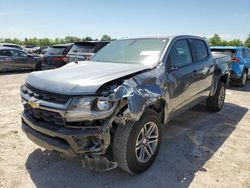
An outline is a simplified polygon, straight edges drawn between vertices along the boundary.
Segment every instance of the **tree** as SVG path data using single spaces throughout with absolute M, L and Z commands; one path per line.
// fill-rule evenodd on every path
M 235 39 L 228 42 L 229 47 L 230 46 L 243 46 L 243 42 L 238 39 Z
M 101 38 L 101 41 L 111 41 L 112 40 L 110 36 L 105 34 L 105 36 L 104 34 Z
M 244 43 L 244 45 L 248 47 L 249 49 L 250 47 L 250 33 L 248 37 Z
M 88 41 L 92 41 L 94 39 L 90 38 L 92 37 L 86 36 L 85 40 Z
M 217 34 L 216 33 L 213 37 L 208 40 L 209 45 L 212 46 L 220 46 L 222 42 L 222 41 L 219 35 Z

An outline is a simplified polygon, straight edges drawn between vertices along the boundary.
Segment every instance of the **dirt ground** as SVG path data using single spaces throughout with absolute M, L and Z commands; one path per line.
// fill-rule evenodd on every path
M 222 111 L 218 113 L 206 112 L 204 104 L 200 104 L 169 123 L 169 124 L 164 130 L 162 142 L 159 155 L 154 164 L 148 171 L 140 175 L 129 175 L 118 169 L 103 173 L 94 172 L 83 168 L 80 162 L 75 160 L 62 158 L 58 155 L 47 151 L 41 148 L 29 141 L 21 130 L 20 125 L 20 116 L 22 109 L 19 93 L 19 88 L 24 82 L 27 73 L 13 73 L 9 74 L 0 75 L 0 183 L 0 187 L 22 187 L 26 188 L 33 187 L 116 187 L 122 188 L 125 187 L 172 187 L 214 187 L 250 188 L 250 115 L 249 111 L 250 105 L 250 81 L 244 89 L 240 88 L 231 88 L 227 91 L 226 102 Z

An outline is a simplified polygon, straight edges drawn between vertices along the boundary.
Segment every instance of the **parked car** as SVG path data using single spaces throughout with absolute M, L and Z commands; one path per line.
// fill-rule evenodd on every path
M 44 55 L 43 57 L 42 68 L 44 70 L 57 68 L 62 66 L 68 63 L 69 62 L 69 58 L 67 55 L 71 48 L 72 48 L 73 44 L 60 44 L 58 45 L 54 45 L 50 48 L 47 51 Z
M 39 70 L 41 69 L 41 65 L 42 59 L 37 56 L 35 56 L 26 52 L 15 48 L 5 47 L 0 47 L 0 71 L 20 70 L 29 70 L 27 69 Z
M 98 41 L 85 41 L 83 42 L 78 42 L 74 43 L 73 47 L 71 49 L 68 54 L 69 60 L 69 62 L 76 61 L 74 62 L 83 61 L 89 60 L 92 56 L 106 45 L 110 42 Z
M 8 47 L 15 48 L 21 50 L 22 50 L 24 49 L 20 46 L 15 44 L 7 43 L 0 43 L 0 47 Z
M 34 49 L 33 53 L 42 55 L 46 53 L 49 48 L 48 46 L 42 46 L 40 47 L 36 47 L 38 48 Z
M 27 52 L 32 54 L 36 48 L 36 46 L 34 45 L 26 45 L 25 47 L 24 45 L 24 50 Z
M 218 63 L 214 61 L 207 43 L 203 38 L 192 36 L 173 36 L 160 38 L 142 38 L 118 40 L 112 42 L 97 53 L 88 62 L 70 63 L 58 69 L 29 74 L 26 80 L 26 84 L 21 87 L 21 95 L 24 106 L 24 110 L 22 114 L 22 129 L 30 140 L 44 148 L 71 156 L 82 156 L 84 166 L 98 170 L 108 170 L 118 166 L 129 173 L 135 174 L 143 172 L 151 166 L 157 156 L 161 141 L 162 127 L 169 121 L 198 103 L 205 100 L 209 110 L 217 112 L 222 109 L 225 97 L 226 85 L 228 83 L 229 71 L 227 63 Z
M 245 86 L 247 79 L 250 75 L 250 49 L 245 47 L 229 46 L 212 46 L 211 49 L 212 52 L 218 52 L 227 53 L 231 55 L 232 59 L 232 65 L 231 72 L 230 81 L 232 84 L 236 84 L 241 86 Z

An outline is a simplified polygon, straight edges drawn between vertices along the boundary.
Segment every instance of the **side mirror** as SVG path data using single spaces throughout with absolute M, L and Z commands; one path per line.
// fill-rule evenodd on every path
M 174 66 L 170 68 L 170 71 L 175 71 L 179 69 L 175 66 Z

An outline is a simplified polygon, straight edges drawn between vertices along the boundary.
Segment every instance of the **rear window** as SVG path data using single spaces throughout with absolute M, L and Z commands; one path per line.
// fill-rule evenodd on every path
M 66 48 L 67 47 L 52 47 L 50 48 L 49 48 L 47 52 L 46 51 L 45 55 L 63 55 L 63 53 Z
M 195 56 L 195 61 L 201 61 L 207 58 L 208 56 L 207 46 L 203 40 L 193 39 L 192 39 L 188 41 L 192 42 L 191 43 L 191 47 L 192 51 Z
M 211 49 L 212 52 L 219 52 L 223 53 L 228 54 L 232 57 L 234 57 L 236 53 L 236 50 L 232 49 Z
M 95 45 L 96 44 L 86 45 L 82 45 L 74 44 L 69 53 L 94 53 Z

